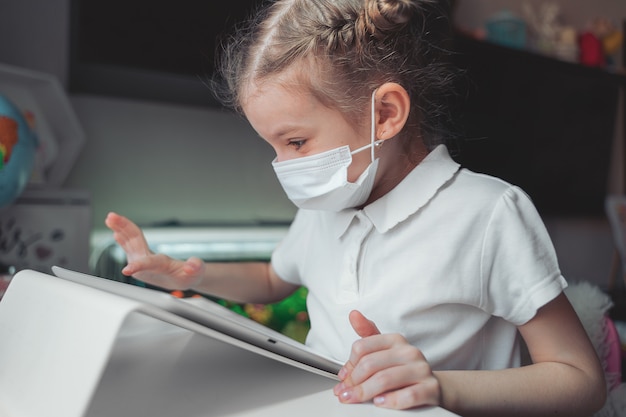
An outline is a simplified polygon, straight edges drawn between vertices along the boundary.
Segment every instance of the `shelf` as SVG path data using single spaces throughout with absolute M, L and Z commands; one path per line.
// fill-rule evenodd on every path
M 616 133 L 616 123 L 623 115 L 618 115 L 618 97 L 626 83 L 626 75 L 569 62 L 523 50 L 519 50 L 458 35 L 454 42 L 455 54 L 452 61 L 463 71 L 458 80 L 459 94 L 455 103 L 454 113 L 458 120 L 461 137 L 456 144 L 456 159 L 467 168 L 499 177 L 524 189 L 531 196 L 541 215 L 573 217 L 604 217 L 604 201 L 607 191 L 612 149 Z
M 487 41 L 475 39 L 465 35 L 457 34 L 454 38 L 454 46 L 455 50 L 462 54 L 470 53 L 479 56 L 486 57 L 490 60 L 517 60 L 522 61 L 529 65 L 536 65 L 544 67 L 546 70 L 578 76 L 601 78 L 626 86 L 626 72 L 624 69 L 612 70 L 596 67 L 585 66 L 579 63 L 566 61 L 555 57 L 523 49 L 517 49 L 504 46 Z M 463 60 L 463 56 L 458 58 Z

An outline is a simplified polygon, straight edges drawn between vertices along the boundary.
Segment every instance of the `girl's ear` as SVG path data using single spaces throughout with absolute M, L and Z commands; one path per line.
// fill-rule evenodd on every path
M 410 110 L 410 98 L 407 91 L 403 87 L 396 83 L 385 83 L 378 88 L 375 94 L 376 131 L 376 139 L 384 140 L 389 139 L 397 135 L 403 128 L 408 118 Z

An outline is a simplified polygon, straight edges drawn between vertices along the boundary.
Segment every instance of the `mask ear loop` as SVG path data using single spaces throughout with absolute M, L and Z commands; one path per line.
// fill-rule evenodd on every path
M 376 120 L 375 115 L 375 95 L 377 91 L 377 89 L 375 89 L 372 94 L 371 107 L 371 145 L 370 143 L 371 149 L 371 162 L 375 161 L 374 160 L 375 154 L 374 150 L 375 146 L 375 138 L 376 140 L 375 133 L 375 124 Z
M 375 131 L 375 95 L 377 89 L 372 93 L 371 112 L 371 125 L 370 144 L 361 147 L 357 149 L 350 152 L 352 155 L 357 153 L 368 148 L 371 148 L 371 162 L 374 162 L 375 157 L 374 152 L 374 148 L 380 146 L 385 140 L 376 140 Z

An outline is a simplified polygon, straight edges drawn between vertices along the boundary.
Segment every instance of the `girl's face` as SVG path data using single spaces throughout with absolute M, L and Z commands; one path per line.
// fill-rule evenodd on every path
M 285 88 L 278 82 L 267 82 L 251 86 L 247 91 L 247 98 L 242 106 L 245 116 L 258 134 L 274 148 L 278 162 L 315 154 L 347 145 L 353 150 L 370 143 L 370 125 L 357 127 L 347 121 L 341 113 L 324 105 L 308 92 L 295 92 L 295 88 Z M 348 180 L 354 183 L 371 161 L 370 151 L 364 151 L 353 155 L 353 160 L 348 170 Z M 368 107 L 364 112 L 364 116 L 370 112 Z

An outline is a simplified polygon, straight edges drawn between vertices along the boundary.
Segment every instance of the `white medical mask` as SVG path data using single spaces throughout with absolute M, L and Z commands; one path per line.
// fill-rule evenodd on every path
M 278 178 L 289 199 L 300 208 L 321 210 L 338 211 L 359 206 L 365 202 L 371 193 L 378 165 L 378 159 L 374 159 L 374 147 L 384 141 L 375 141 L 375 90 L 372 95 L 371 112 L 371 143 L 353 151 L 347 145 L 317 154 L 278 162 L 274 160 L 272 164 Z M 371 147 L 371 163 L 354 183 L 348 182 L 347 171 L 352 161 L 352 155 L 362 151 Z

